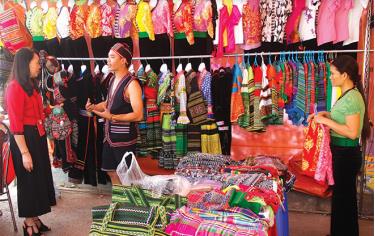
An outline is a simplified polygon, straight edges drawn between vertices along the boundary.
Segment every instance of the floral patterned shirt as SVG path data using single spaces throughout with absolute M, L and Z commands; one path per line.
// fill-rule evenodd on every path
M 112 31 L 113 26 L 114 16 L 112 7 L 107 3 L 105 3 L 100 6 L 101 22 L 102 32 L 102 36 L 112 36 L 113 34 L 113 29 Z
M 125 3 L 120 6 L 119 4 L 116 5 L 115 10 L 115 16 L 113 28 L 114 36 L 117 38 L 125 38 L 130 37 L 131 32 L 131 28 L 135 26 L 135 19 L 137 11 L 137 5 L 133 4 Z
M 185 33 L 186 37 L 187 40 L 190 45 L 194 44 L 193 23 L 192 5 L 191 4 L 188 0 L 183 0 L 181 4 L 177 10 L 172 16 L 173 20 L 172 22 L 173 24 L 175 35 L 176 37 L 176 33 Z
M 201 0 L 196 2 L 198 3 L 195 5 L 194 18 L 194 22 L 193 27 L 194 31 L 203 32 L 207 32 L 212 39 L 214 35 L 214 31 L 212 17 L 212 5 L 210 0 Z
M 171 14 L 168 2 L 167 0 L 158 0 L 158 1 L 157 5 L 153 8 L 151 12 L 152 14 L 152 18 L 154 30 L 155 35 L 156 34 L 162 34 L 167 33 L 171 36 L 173 36 L 173 30 L 171 18 Z
M 248 50 L 256 48 L 260 46 L 261 44 L 262 34 L 262 26 L 260 13 L 258 5 L 256 4 L 253 6 L 248 3 L 246 3 L 243 7 L 242 15 L 242 19 L 244 35 L 244 43 L 243 48 L 244 50 Z
M 101 18 L 100 5 L 96 3 L 92 3 L 89 7 L 87 20 L 86 23 L 86 27 L 88 35 L 92 38 L 96 38 L 102 35 Z
M 87 17 L 87 6 L 83 5 L 77 6 L 79 5 L 74 5 L 74 6 L 70 14 L 70 20 L 71 18 L 70 24 L 71 34 L 71 38 L 74 40 L 84 36 L 85 28 Z

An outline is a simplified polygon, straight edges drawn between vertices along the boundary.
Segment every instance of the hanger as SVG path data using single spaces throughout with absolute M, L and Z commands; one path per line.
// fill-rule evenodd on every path
M 49 6 L 48 8 L 48 2 L 45 0 L 46 1 L 42 1 L 41 4 L 42 11 L 45 15 L 48 11 Z
M 203 72 L 203 71 L 206 67 L 204 61 L 203 63 L 203 58 L 201 58 L 201 62 L 199 66 L 198 65 L 198 70 L 199 72 Z
M 83 62 L 81 59 L 81 74 L 82 74 L 86 71 L 87 67 Z
M 36 7 L 37 6 L 37 2 L 36 1 L 32 1 L 30 4 L 30 9 L 32 9 Z
M 272 64 L 271 59 L 271 55 L 269 51 L 268 58 L 268 63 L 271 64 Z M 263 51 L 261 54 L 262 62 L 264 62 L 263 55 Z
M 227 61 L 226 59 L 226 67 L 230 67 L 229 58 L 228 54 L 226 57 Z
M 253 62 L 254 66 L 258 67 L 256 66 L 258 66 L 257 59 L 258 54 L 257 51 L 255 55 L 254 64 Z
M 188 62 L 185 68 L 185 72 L 190 72 L 188 71 L 192 70 L 192 66 L 189 60 L 189 59 L 188 57 Z
M 145 59 L 147 64 L 146 63 L 145 72 L 148 73 L 151 69 L 151 67 L 147 60 L 148 59 Z
M 128 71 L 132 74 L 134 74 L 135 73 L 134 66 L 135 65 L 131 64 L 128 69 Z
M 102 5 L 106 3 L 108 1 L 106 0 L 100 0 L 100 5 Z
M 182 65 L 179 57 L 178 61 L 179 59 L 179 64 L 176 70 L 177 74 L 178 73 L 182 71 Z
M 169 72 L 168 71 L 168 67 L 166 63 L 165 63 L 163 59 L 162 60 L 163 63 L 160 68 L 160 72 L 165 73 Z
M 108 65 L 104 65 L 102 68 L 102 70 L 101 70 L 105 78 L 109 73 L 109 69 Z

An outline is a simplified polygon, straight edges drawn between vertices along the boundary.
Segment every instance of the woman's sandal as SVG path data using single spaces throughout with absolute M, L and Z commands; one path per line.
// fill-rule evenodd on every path
M 34 232 L 34 226 L 37 228 L 37 226 L 36 225 L 27 225 L 25 221 L 23 227 L 24 236 L 37 236 L 41 236 L 41 232 L 40 231 L 38 232 Z M 30 235 L 28 229 L 31 228 L 32 230 L 31 232 L 33 233 Z
M 51 231 L 51 230 L 52 229 L 47 226 L 38 218 L 39 219 L 35 220 L 35 222 L 40 232 L 44 232 Z M 39 225 L 40 223 L 40 227 Z

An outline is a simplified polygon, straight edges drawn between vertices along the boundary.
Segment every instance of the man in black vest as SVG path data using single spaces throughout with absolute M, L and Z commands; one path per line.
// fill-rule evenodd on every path
M 117 43 L 109 50 L 107 62 L 109 68 L 114 74 L 109 83 L 108 94 L 106 101 L 97 104 L 93 104 L 88 100 L 86 106 L 87 111 L 93 112 L 99 116 L 106 119 L 104 135 L 102 170 L 107 172 L 110 177 L 113 184 L 121 184 L 119 177 L 116 173 L 116 169 L 126 152 L 131 152 L 135 153 L 136 148 L 137 134 L 138 130 L 136 122 L 143 120 L 143 109 L 142 92 L 140 84 L 136 78 L 129 73 L 128 68 L 131 63 L 132 58 L 132 54 L 127 44 Z M 126 160 L 129 167 L 131 160 Z

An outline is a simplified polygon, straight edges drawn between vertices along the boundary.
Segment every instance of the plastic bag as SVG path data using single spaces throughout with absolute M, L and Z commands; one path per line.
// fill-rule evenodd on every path
M 126 152 L 116 170 L 122 184 L 126 186 L 135 185 L 139 186 L 145 189 L 149 190 L 153 193 L 154 197 L 159 197 L 163 194 L 169 195 L 176 194 L 183 196 L 185 196 L 189 193 L 191 189 L 191 185 L 187 178 L 182 176 L 174 175 L 163 175 L 149 176 L 144 173 L 141 169 L 134 155 L 134 153 L 130 152 Z M 127 166 L 126 161 L 127 158 L 131 158 L 131 162 L 130 167 Z
M 169 195 L 176 194 L 180 195 L 181 196 L 185 196 L 189 193 L 191 189 L 191 185 L 189 181 L 184 177 L 175 175 L 158 175 L 154 176 L 146 176 L 144 180 L 142 181 L 141 186 L 142 188 L 147 189 L 151 191 L 155 197 L 159 197 L 163 194 Z
M 147 175 L 143 173 L 135 157 L 133 152 L 126 152 L 116 170 L 117 174 L 119 177 L 122 184 L 122 185 L 129 186 L 133 184 L 138 185 L 140 185 L 144 179 Z M 131 163 L 129 168 L 127 165 L 126 160 L 127 158 L 131 158 Z

